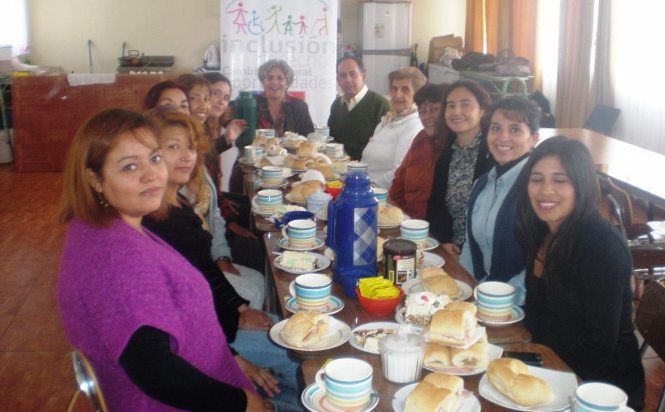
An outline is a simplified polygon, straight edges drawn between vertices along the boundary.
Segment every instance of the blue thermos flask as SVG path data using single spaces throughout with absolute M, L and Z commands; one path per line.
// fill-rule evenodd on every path
M 345 293 L 351 297 L 356 297 L 355 288 L 360 278 L 376 276 L 377 269 L 376 262 L 377 232 L 378 204 L 373 194 L 369 177 L 364 173 L 354 173 L 346 176 L 345 185 L 336 200 L 329 202 L 328 211 L 327 244 L 335 253 L 336 257 L 333 263 L 334 280 L 343 286 Z

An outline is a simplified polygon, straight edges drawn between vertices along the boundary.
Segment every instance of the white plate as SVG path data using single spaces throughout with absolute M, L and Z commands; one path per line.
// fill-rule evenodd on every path
M 405 306 L 403 306 L 398 308 L 396 311 L 395 318 L 396 322 L 401 325 L 410 326 L 416 333 L 420 333 L 425 328 L 423 327 L 418 325 L 412 324 L 407 322 L 405 318 L 406 308 Z
M 458 368 L 454 367 L 446 368 L 434 368 L 426 366 L 423 366 L 425 369 L 436 372 L 442 372 L 447 373 L 452 375 L 463 376 L 469 376 L 479 374 L 484 372 L 487 370 L 487 366 L 480 368 Z M 488 362 L 501 357 L 503 353 L 503 348 L 492 344 L 488 344 L 488 355 L 487 353 Z
M 304 309 L 299 306 L 295 297 L 290 297 L 286 300 L 285 307 L 289 312 L 294 313 L 304 310 L 310 310 L 330 315 L 337 313 L 343 309 L 345 304 L 341 299 L 335 296 L 331 295 L 330 300 L 326 305 L 320 308 L 314 309 Z
M 377 351 L 372 351 L 366 349 L 356 341 L 355 332 L 360 330 L 375 329 L 400 329 L 400 324 L 393 322 L 372 322 L 357 326 L 357 327 L 352 330 L 352 335 L 349 341 L 350 345 L 355 348 L 361 351 L 368 353 L 379 355 L 380 353 Z
M 313 245 L 305 247 L 298 247 L 290 246 L 288 242 L 288 238 L 281 237 L 276 243 L 278 247 L 283 249 L 297 251 L 305 251 L 314 250 L 324 246 L 325 243 L 323 239 L 316 237 Z
M 288 319 L 283 320 L 273 326 L 269 331 L 269 335 L 273 342 L 280 346 L 297 351 L 310 352 L 321 351 L 331 349 L 342 345 L 348 341 L 351 336 L 351 330 L 349 326 L 343 322 L 330 316 L 328 332 L 315 344 L 310 347 L 304 348 L 299 348 L 288 344 L 281 338 L 280 333 L 287 323 Z
M 511 409 L 521 411 L 533 411 L 546 412 L 561 411 L 570 407 L 570 399 L 574 397 L 577 387 L 577 380 L 574 373 L 560 371 L 532 366 L 528 366 L 529 373 L 546 381 L 554 393 L 555 399 L 548 404 L 529 407 L 522 406 L 514 402 L 500 392 L 490 384 L 486 374 L 482 376 L 478 386 L 478 392 L 482 397 L 495 404 Z
M 462 345 L 456 345 L 446 344 L 446 346 L 453 347 L 461 349 L 467 349 L 474 344 L 486 334 L 486 328 L 481 326 L 476 326 L 470 338 Z M 429 330 L 424 334 L 426 341 L 431 342 L 438 343 L 438 342 L 430 340 L 429 335 Z
M 280 183 L 278 184 L 266 184 L 260 179 L 255 182 L 259 187 L 266 189 L 278 189 L 287 187 L 289 184 L 288 180 L 284 180 Z
M 345 412 L 344 410 L 334 407 L 328 403 L 325 397 L 325 393 L 319 389 L 316 383 L 313 383 L 304 390 L 301 396 L 301 400 L 306 409 L 313 412 Z M 379 400 L 378 392 L 373 388 L 370 397 L 370 403 L 364 408 L 353 412 L 367 412 L 375 409 L 378 404 Z
M 339 180 L 341 176 L 337 173 L 333 173 L 333 177 L 329 178 L 325 178 L 326 181 L 332 181 Z M 298 178 L 302 180 L 305 176 L 306 171 L 301 173 L 299 173 Z M 295 186 L 295 183 L 299 183 L 300 182 L 295 182 L 294 184 Z
M 426 244 L 425 247 L 422 248 L 423 251 L 426 251 L 431 250 L 437 248 L 440 244 L 438 240 L 434 238 L 430 237 L 429 236 L 426 240 Z
M 422 292 L 426 290 L 420 278 L 415 278 L 417 279 L 412 279 L 406 282 L 401 286 L 405 293 L 406 294 L 417 293 Z M 470 285 L 458 280 L 455 280 L 460 290 L 460 294 L 457 299 L 452 299 L 455 301 L 464 301 L 473 295 L 473 290 Z
M 479 314 L 476 315 L 479 322 L 489 327 L 497 327 L 510 325 L 516 323 L 520 321 L 525 318 L 525 313 L 523 309 L 518 306 L 514 306 L 511 315 L 511 319 L 503 321 L 487 320 L 480 317 Z
M 284 197 L 289 203 L 299 205 L 305 206 L 307 205 L 307 201 L 305 199 L 304 201 L 298 200 L 294 200 L 290 193 L 289 193 L 284 196 Z
M 276 267 L 288 273 L 295 274 L 302 274 L 309 273 L 318 272 L 327 268 L 330 264 L 330 260 L 322 254 L 316 253 L 310 253 L 315 256 L 319 259 L 319 267 L 309 270 L 300 270 L 283 267 L 280 263 L 281 259 L 281 255 L 276 257 L 275 258 L 274 263 Z
M 428 252 L 423 252 L 423 268 L 432 267 L 437 267 L 441 268 L 445 264 L 445 260 L 440 256 L 434 253 Z
M 404 412 L 405 408 L 406 400 L 409 394 L 414 390 L 418 383 L 414 383 L 400 388 L 395 394 L 392 403 L 392 407 L 395 412 Z M 463 395 L 463 399 L 457 411 L 458 412 L 481 412 L 481 405 L 478 399 L 473 392 L 464 389 Z

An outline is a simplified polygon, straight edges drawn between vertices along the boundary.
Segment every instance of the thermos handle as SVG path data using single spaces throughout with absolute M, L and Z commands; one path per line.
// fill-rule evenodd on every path
M 331 200 L 328 204 L 327 229 L 327 239 L 326 244 L 337 254 L 338 250 L 335 243 L 335 237 L 336 239 L 335 232 L 335 201 Z

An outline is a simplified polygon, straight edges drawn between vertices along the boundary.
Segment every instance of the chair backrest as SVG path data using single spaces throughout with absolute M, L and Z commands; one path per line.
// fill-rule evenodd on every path
M 107 412 L 108 410 L 106 403 L 93 368 L 87 358 L 81 353 L 77 351 L 73 351 L 71 355 L 75 375 L 79 390 L 85 393 L 97 412 Z
M 606 197 L 609 215 L 609 221 L 618 228 L 622 235 L 625 241 L 627 237 L 625 226 L 625 220 L 623 211 L 618 201 L 614 197 L 610 192 L 604 196 Z
M 603 105 L 597 105 L 587 119 L 584 125 L 585 128 L 610 136 L 613 132 L 614 126 L 621 112 L 621 109 Z
M 626 229 L 631 228 L 635 221 L 631 197 L 627 192 L 617 186 L 612 179 L 608 177 L 606 183 L 607 183 L 606 187 L 608 191 L 612 196 L 618 203 L 621 209 L 622 213 L 622 217 L 623 223 Z
M 647 282 L 644 292 L 641 296 L 637 310 L 635 323 L 638 330 L 648 345 L 651 346 L 661 359 L 665 360 L 665 285 L 660 281 L 653 281 Z

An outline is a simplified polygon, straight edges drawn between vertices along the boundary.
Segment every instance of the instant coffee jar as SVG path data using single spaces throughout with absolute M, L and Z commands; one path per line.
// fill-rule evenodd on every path
M 411 279 L 414 279 L 416 275 L 416 260 L 417 246 L 415 242 L 404 239 L 390 239 L 383 244 L 384 256 L 384 277 L 393 281 L 395 285 L 401 285 Z

